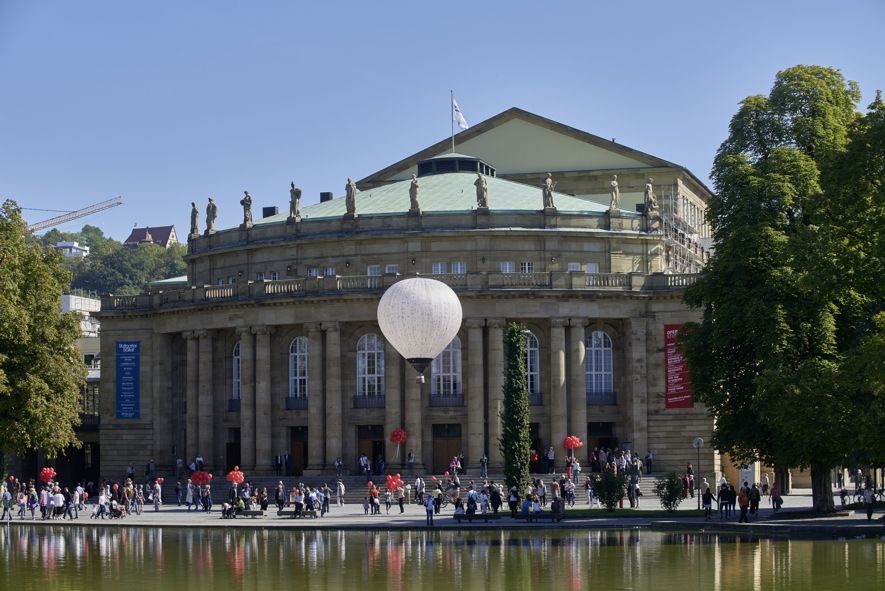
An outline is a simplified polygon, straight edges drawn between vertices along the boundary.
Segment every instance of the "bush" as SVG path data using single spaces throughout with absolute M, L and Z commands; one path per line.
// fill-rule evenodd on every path
M 605 506 L 607 510 L 614 511 L 618 504 L 624 497 L 626 493 L 626 487 L 627 479 L 622 475 L 616 475 L 610 472 L 604 472 L 600 474 L 591 474 L 592 484 L 595 493 L 599 499 L 601 504 Z
M 659 497 L 662 507 L 668 511 L 675 511 L 683 499 L 683 491 L 684 487 L 681 477 L 675 473 L 671 472 L 657 482 L 653 488 L 653 492 Z

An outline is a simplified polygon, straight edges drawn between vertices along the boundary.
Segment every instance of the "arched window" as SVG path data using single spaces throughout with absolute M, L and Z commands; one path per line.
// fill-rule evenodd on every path
M 540 383 L 540 353 L 539 342 L 537 338 L 533 333 L 529 332 L 526 336 L 526 361 L 527 381 L 528 391 L 530 398 L 539 396 L 541 392 Z
M 376 334 L 365 334 L 359 340 L 357 346 L 357 396 L 366 397 L 376 397 L 384 395 L 384 340 Z
M 612 341 L 606 333 L 601 331 L 593 331 L 586 339 L 586 355 L 585 359 L 586 381 L 586 393 L 593 394 L 611 393 L 614 391 L 613 382 L 612 347 Z
M 461 375 L 462 367 L 461 342 L 457 335 L 442 352 L 431 363 L 431 396 L 446 398 L 456 398 L 462 396 L 462 384 Z
M 291 398 L 302 399 L 306 399 L 308 395 L 308 339 L 303 336 L 292 339 L 289 349 L 289 385 L 288 396 Z
M 238 341 L 234 346 L 232 354 L 232 382 L 231 399 L 235 400 L 239 400 L 241 396 L 241 368 L 240 341 Z

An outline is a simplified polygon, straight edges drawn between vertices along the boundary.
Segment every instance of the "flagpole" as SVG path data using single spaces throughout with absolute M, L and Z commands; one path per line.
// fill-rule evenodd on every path
M 454 105 L 453 90 L 450 90 L 450 100 L 451 118 L 450 116 L 451 122 L 451 135 L 452 149 L 452 153 L 455 153 L 454 126 Z

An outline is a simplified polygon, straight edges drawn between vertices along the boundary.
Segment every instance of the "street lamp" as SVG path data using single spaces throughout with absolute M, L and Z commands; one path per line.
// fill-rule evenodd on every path
M 696 469 L 697 477 L 695 478 L 696 488 L 696 493 L 698 505 L 698 510 L 702 509 L 701 508 L 701 502 L 700 479 L 700 451 L 704 443 L 704 439 L 698 436 L 693 440 L 693 445 L 697 450 L 697 460 Z

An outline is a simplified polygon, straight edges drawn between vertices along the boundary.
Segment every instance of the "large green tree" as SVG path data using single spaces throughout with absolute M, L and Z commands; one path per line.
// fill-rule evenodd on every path
M 520 492 L 529 481 L 530 429 L 526 361 L 526 328 L 518 323 L 512 323 L 507 326 L 505 334 L 505 376 L 503 408 L 501 414 L 502 432 L 499 444 L 504 459 L 505 481 L 508 487 L 516 487 Z
M 0 457 L 5 452 L 21 453 L 35 449 L 42 449 L 51 457 L 70 445 L 78 443 L 73 429 L 79 420 L 79 395 L 86 376 L 86 369 L 75 346 L 76 339 L 80 336 L 79 316 L 75 313 L 63 314 L 60 309 L 60 297 L 70 284 L 70 273 L 62 266 L 61 255 L 52 249 L 41 246 L 37 240 L 31 237 L 15 203 L 7 200 L 0 209 L 0 344 Z
M 847 274 L 876 265 L 849 260 L 860 244 L 873 238 L 866 229 L 853 226 L 848 215 L 834 218 L 827 211 L 848 197 L 835 185 L 856 137 L 861 116 L 855 111 L 860 91 L 837 70 L 815 66 L 797 66 L 778 73 L 770 95 L 745 98 L 715 159 L 712 177 L 717 190 L 708 210 L 714 230 L 715 253 L 696 284 L 686 292 L 686 302 L 703 310 L 703 321 L 692 328 L 684 343 L 697 395 L 715 417 L 714 445 L 740 462 L 760 460 L 772 465 L 811 468 L 814 507 L 823 511 L 833 509 L 829 469 L 845 460 L 848 451 L 858 446 L 858 398 L 844 380 L 846 355 L 863 340 L 856 329 L 863 324 L 863 312 L 876 297 L 858 282 L 841 280 Z

